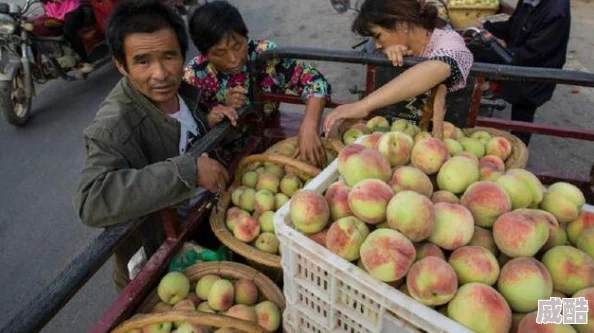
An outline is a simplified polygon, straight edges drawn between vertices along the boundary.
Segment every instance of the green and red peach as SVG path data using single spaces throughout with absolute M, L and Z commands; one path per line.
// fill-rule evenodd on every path
M 447 148 L 442 140 L 435 138 L 427 138 L 419 141 L 413 148 L 411 158 L 412 165 L 425 173 L 425 174 L 430 175 L 437 173 L 449 156 Z
M 330 211 L 326 199 L 319 193 L 309 190 L 301 190 L 294 195 L 290 202 L 290 217 L 296 229 L 307 234 L 317 233 L 323 229 L 328 223 L 330 215 Z
M 433 184 L 427 175 L 420 170 L 410 166 L 402 166 L 395 170 L 389 183 L 395 194 L 406 190 L 414 191 L 430 198 L 433 193 Z
M 458 287 L 458 279 L 455 271 L 445 260 L 435 257 L 430 256 L 418 261 L 411 266 L 407 275 L 406 284 L 412 297 L 424 305 L 432 306 L 443 305 L 450 301 L 454 296 Z
M 400 232 L 411 240 L 415 242 L 423 240 L 429 237 L 434 231 L 436 218 L 434 208 L 432 202 L 425 196 L 412 191 L 403 191 L 396 194 L 389 202 L 387 208 L 387 220 L 388 224 L 391 228 Z
M 537 310 L 538 306 L 538 300 L 551 298 L 553 290 L 553 284 L 551 276 L 546 267 L 541 263 L 535 259 L 530 257 L 520 257 L 511 260 L 502 267 L 498 282 L 498 289 L 510 306 L 512 310 L 516 312 L 525 313 Z
M 491 227 L 497 218 L 503 214 L 511 211 L 512 206 L 511 201 L 507 193 L 497 184 L 493 182 L 481 181 L 473 184 L 468 187 L 461 199 L 461 203 L 471 211 L 476 225 L 483 227 Z
M 431 242 L 446 250 L 454 250 L 469 243 L 472 238 L 474 230 L 474 224 L 471 212 L 465 206 L 441 202 L 434 204 L 435 218 L 435 227 L 428 239 Z
M 348 202 L 351 212 L 357 217 L 363 221 L 370 224 L 377 224 L 385 221 L 387 207 L 394 194 L 391 188 L 383 181 L 376 179 L 366 179 L 357 183 L 348 193 Z
M 405 236 L 396 230 L 388 229 L 379 229 L 370 233 L 361 246 L 360 253 L 362 263 L 368 273 L 373 277 L 385 282 L 392 282 L 402 278 L 406 275 L 416 256 L 416 251 L 411 241 Z
M 449 257 L 448 262 L 454 269 L 458 277 L 460 285 L 475 282 L 483 283 L 488 285 L 492 285 L 496 282 L 500 272 L 499 265 L 494 255 L 488 250 L 479 246 L 464 246 L 455 250 Z

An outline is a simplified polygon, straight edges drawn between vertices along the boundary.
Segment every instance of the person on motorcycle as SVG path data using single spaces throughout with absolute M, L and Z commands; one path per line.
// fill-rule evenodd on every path
M 80 69 L 82 73 L 91 73 L 94 69 L 92 64 L 91 64 L 82 41 L 77 34 L 78 30 L 91 24 L 94 20 L 93 13 L 91 6 L 81 4 L 79 0 L 42 0 L 44 10 L 47 17 L 59 21 L 63 23 L 63 31 L 65 37 L 81 60 Z
M 163 224 L 154 212 L 173 205 L 187 207 L 188 202 L 209 191 L 214 193 L 225 190 L 229 175 L 220 163 L 206 155 L 196 157 L 186 153 L 189 145 L 204 136 L 209 129 L 227 117 L 234 125 L 237 118 L 235 111 L 228 107 L 214 108 L 208 116 L 198 106 L 198 90 L 182 81 L 182 76 L 188 39 L 183 20 L 172 8 L 162 4 L 157 0 L 128 0 L 116 6 L 108 22 L 107 40 L 115 65 L 123 76 L 101 105 L 93 121 L 84 131 L 84 139 L 87 155 L 80 181 L 73 200 L 76 211 L 83 223 L 92 227 L 102 228 L 148 216 L 140 228 L 115 250 L 114 283 L 119 291 L 129 283 L 127 264 L 147 238 L 160 243 L 164 240 Z
M 499 22 L 485 22 L 483 27 L 497 37 L 505 42 L 513 60 L 511 65 L 531 67 L 562 68 L 565 63 L 571 25 L 571 17 L 569 0 L 520 0 L 513 14 L 507 21 Z M 518 121 L 533 122 L 536 110 L 542 105 L 551 99 L 556 86 L 554 83 L 504 81 L 502 86 L 503 90 L 503 98 L 512 105 L 511 118 Z M 518 137 L 528 146 L 532 134 L 515 131 L 511 132 Z
M 253 102 L 247 97 L 250 86 L 248 63 L 265 51 L 276 48 L 276 44 L 268 40 L 256 40 L 249 37 L 247 28 L 239 11 L 226 1 L 214 1 L 202 5 L 195 10 L 189 21 L 189 29 L 190 35 L 200 54 L 190 61 L 185 70 L 184 79 L 199 89 L 201 94 L 200 104 L 205 110 L 210 110 L 219 105 L 226 105 L 236 109 Z M 324 76 L 316 69 L 308 63 L 289 59 L 277 60 L 265 62 L 262 68 L 257 69 L 259 85 L 264 92 L 283 93 L 290 91 L 300 95 L 306 104 L 303 121 L 300 127 L 298 152 L 296 157 L 317 166 L 325 166 L 327 162 L 326 154 L 319 133 L 319 125 L 326 101 L 330 99 L 331 88 Z M 278 104 L 269 103 L 264 106 L 265 117 L 273 117 L 276 113 Z M 234 150 L 241 150 L 242 143 L 247 136 L 237 132 L 237 143 Z M 233 148 L 227 151 L 233 154 Z
M 437 137 L 443 137 L 443 120 L 445 116 L 445 97 L 447 93 L 463 88 L 473 63 L 473 55 L 467 48 L 462 37 L 454 31 L 440 29 L 437 25 L 439 21 L 437 9 L 423 0 L 366 0 L 362 5 L 357 17 L 352 26 L 353 31 L 363 36 L 373 37 L 378 48 L 397 66 L 403 66 L 403 57 L 414 55 L 428 58 L 429 59 L 408 69 L 383 86 L 359 101 L 339 106 L 332 112 L 328 114 L 324 122 L 324 131 L 329 134 L 338 119 L 356 119 L 368 117 L 374 110 L 412 98 L 410 105 L 418 98 L 425 99 L 429 90 L 435 105 L 429 110 L 413 110 L 422 114 L 421 127 L 428 130 L 431 119 L 433 123 L 432 133 Z

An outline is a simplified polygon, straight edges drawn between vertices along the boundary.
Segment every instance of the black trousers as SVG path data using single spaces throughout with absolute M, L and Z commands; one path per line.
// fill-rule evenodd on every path
M 64 34 L 66 38 L 71 45 L 73 49 L 79 56 L 83 62 L 89 62 L 89 59 L 82 41 L 77 35 L 78 30 L 86 26 L 94 24 L 94 19 L 92 7 L 88 6 L 79 6 L 77 9 L 67 14 L 65 17 L 63 28 Z
M 534 105 L 526 104 L 514 104 L 512 106 L 511 119 L 517 121 L 530 122 L 534 122 L 535 113 L 538 107 Z M 531 133 L 512 131 L 512 134 L 516 136 L 524 142 L 528 146 L 531 137 Z

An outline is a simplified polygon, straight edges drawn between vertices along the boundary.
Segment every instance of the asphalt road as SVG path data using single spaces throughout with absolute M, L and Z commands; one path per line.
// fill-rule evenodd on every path
M 100 232 L 82 225 L 75 215 L 70 201 L 84 160 L 84 147 L 82 141 L 82 130 L 92 120 L 100 103 L 120 76 L 111 65 L 96 72 L 86 81 L 68 83 L 57 81 L 47 84 L 35 99 L 31 122 L 25 128 L 14 128 L 0 118 L 0 264 L 0 327 L 22 307 L 44 292 L 45 286 Z M 312 0 L 292 1 L 258 0 L 244 1 L 234 0 L 246 20 L 252 37 L 271 39 L 282 45 L 346 49 L 360 40 L 349 32 L 353 14 L 336 15 L 327 1 Z M 107 263 L 42 332 L 46 333 L 85 332 L 101 315 L 116 296 L 111 284 L 111 264 Z M 594 145 L 574 140 L 555 139 L 536 136 L 531 145 L 531 165 L 574 172 L 586 173 L 594 155 Z M 594 98 L 590 89 L 582 89 L 579 94 L 572 94 L 569 87 L 560 87 L 556 92 L 553 100 L 539 110 L 537 121 L 551 124 L 594 128 L 592 121 L 592 105 Z M 591 55 L 594 47 L 589 19 L 594 11 L 591 1 L 573 0 L 574 16 L 571 46 L 573 60 L 568 64 L 581 69 L 594 67 L 594 61 Z M 336 98 L 353 100 L 346 89 L 353 84 L 364 85 L 364 67 L 354 65 L 319 63 L 319 67 L 332 83 Z

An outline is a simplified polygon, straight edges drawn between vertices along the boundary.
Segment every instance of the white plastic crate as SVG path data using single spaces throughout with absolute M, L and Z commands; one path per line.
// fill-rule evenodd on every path
M 289 333 L 308 332 L 323 333 L 346 332 L 350 333 L 409 332 L 425 332 L 471 333 L 472 331 L 434 310 L 412 299 L 391 286 L 372 277 L 364 271 L 293 229 L 289 214 L 290 200 L 274 216 L 275 231 L 280 242 L 281 261 L 284 277 L 284 294 L 286 298 L 287 306 L 283 316 L 285 330 Z M 323 194 L 330 185 L 339 179 L 336 159 L 304 188 Z

